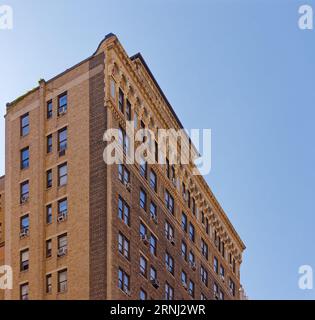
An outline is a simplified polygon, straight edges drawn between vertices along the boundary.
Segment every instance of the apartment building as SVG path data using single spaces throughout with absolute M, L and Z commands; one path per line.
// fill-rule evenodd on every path
M 202 176 L 192 174 L 192 165 L 152 164 L 134 164 L 108 165 L 104 162 L 103 153 L 107 143 L 102 140 L 107 128 L 119 128 L 121 144 L 126 147 L 126 120 L 133 121 L 135 128 L 148 128 L 155 132 L 160 128 L 182 129 L 182 125 L 140 53 L 129 57 L 115 35 L 108 34 L 92 56 L 48 81 L 40 80 L 38 87 L 8 104 L 5 118 L 6 128 L 5 223 L 0 219 L 5 229 L 5 263 L 12 266 L 14 278 L 13 290 L 5 290 L 5 299 L 212 299 L 239 299 L 241 290 L 240 269 L 245 246 Z

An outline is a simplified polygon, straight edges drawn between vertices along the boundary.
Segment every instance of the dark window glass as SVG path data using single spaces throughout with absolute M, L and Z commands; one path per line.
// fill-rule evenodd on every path
M 22 116 L 21 115 L 20 122 L 20 130 L 21 136 L 25 136 L 29 134 L 29 115 L 28 113 L 26 114 Z
M 67 93 L 64 93 L 58 97 L 58 115 L 61 115 L 67 112 Z
M 29 147 L 27 147 L 21 150 L 21 169 L 25 169 L 29 167 Z
M 53 107 L 52 100 L 51 100 L 47 102 L 47 119 L 50 119 L 52 117 L 53 113 Z

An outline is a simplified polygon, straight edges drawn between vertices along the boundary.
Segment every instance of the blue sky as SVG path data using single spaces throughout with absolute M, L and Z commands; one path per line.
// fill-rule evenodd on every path
M 315 30 L 300 30 L 297 26 L 299 5 L 306 3 L 315 6 L 315 1 L 265 0 L 231 0 L 205 1 L 197 0 L 71 1 L 20 1 L 0 0 L 0 4 L 10 4 L 14 11 L 14 27 L 12 31 L 0 30 L 0 113 L 5 114 L 5 104 L 35 86 L 40 78 L 48 79 L 92 54 L 99 43 L 108 32 L 116 33 L 129 55 L 141 52 L 179 117 L 186 128 L 212 128 L 212 170 L 206 179 L 247 246 L 243 259 L 242 281 L 250 297 L 257 299 L 315 299 L 315 290 L 302 291 L 298 287 L 298 266 L 308 264 L 315 268 L 314 197 L 315 191 L 314 108 L 315 94 L 314 85 Z M 0 119 L 0 174 L 4 174 L 4 118 Z

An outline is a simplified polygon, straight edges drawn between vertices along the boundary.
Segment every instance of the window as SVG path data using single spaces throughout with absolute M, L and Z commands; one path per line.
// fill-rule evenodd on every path
M 22 204 L 28 201 L 29 197 L 29 181 L 24 181 L 26 182 L 21 183 L 20 188 L 20 203 Z
M 222 290 L 220 290 L 219 295 L 220 300 L 224 300 L 224 294 Z
M 142 300 L 147 300 L 147 293 L 142 289 L 140 289 L 139 299 Z
M 236 271 L 236 262 L 234 258 L 233 260 L 232 267 L 233 273 L 237 272 Z
M 125 258 L 129 260 L 130 258 L 130 243 L 128 239 L 121 233 L 119 231 L 118 240 L 118 245 L 119 253 L 122 254 Z
M 200 273 L 201 281 L 205 284 L 203 285 L 208 286 L 208 273 L 204 267 L 202 265 L 200 269 Z
M 20 271 L 27 271 L 29 268 L 29 249 L 27 249 L 20 252 Z
M 193 281 L 191 279 L 189 282 L 189 286 L 188 291 L 190 296 L 194 298 L 195 292 L 195 285 Z
M 146 211 L 146 194 L 143 189 L 140 189 L 140 207 Z
M 214 283 L 214 289 L 213 287 L 214 294 L 216 299 L 218 300 L 219 296 L 218 298 L 219 291 L 219 288 L 217 284 L 218 283 Z
M 187 276 L 186 272 L 182 271 L 181 274 L 181 281 L 183 285 L 187 287 Z
M 150 172 L 150 185 L 151 189 L 155 191 L 156 193 L 157 189 L 157 178 L 156 174 L 152 169 Z
M 157 220 L 157 207 L 152 201 L 150 204 L 150 216 L 153 218 L 151 219 Z
M 223 241 L 221 241 L 221 253 L 224 258 L 225 256 L 225 245 Z
M 115 81 L 112 79 L 110 81 L 110 90 L 111 96 L 114 100 L 115 99 L 116 93 Z
M 67 234 L 63 234 L 63 235 L 58 236 L 58 255 L 59 257 L 63 256 L 67 254 Z
M 64 153 L 67 148 L 67 127 L 64 128 L 58 131 L 58 147 L 59 155 L 64 154 Z
M 65 269 L 58 272 L 58 291 L 59 293 L 63 293 L 67 291 L 67 269 Z
M 28 235 L 29 233 L 29 215 L 23 215 L 25 216 L 21 217 L 20 222 L 20 231 L 21 235 Z
M 188 206 L 190 209 L 191 205 L 191 195 L 189 190 L 187 192 L 187 196 Z
M 167 190 L 166 192 L 165 190 L 165 204 L 168 210 L 173 214 L 174 214 L 174 199 Z
M 119 268 L 118 273 L 118 287 L 123 291 L 128 294 L 130 289 L 130 278 L 128 274 L 121 268 Z
M 185 242 L 183 241 L 182 240 L 181 247 L 181 255 L 184 259 L 186 262 L 187 258 L 187 246 Z
M 126 185 L 126 184 L 130 183 L 130 173 L 128 169 L 122 164 L 118 164 L 118 175 L 119 179 L 122 183 Z
M 47 102 L 47 119 L 50 119 L 52 117 L 53 113 L 53 105 L 52 100 L 51 100 Z
M 167 252 L 166 251 L 165 257 L 165 261 L 166 267 L 169 272 L 174 275 L 174 260 L 172 256 Z
M 158 143 L 159 142 L 155 141 L 155 161 L 158 165 L 159 161 L 159 154 Z
M 29 147 L 27 147 L 21 150 L 21 169 L 25 169 L 29 167 Z
M 181 224 L 182 228 L 183 231 L 187 232 L 187 217 L 185 213 L 182 213 L 182 220 Z
M 201 251 L 203 256 L 208 260 L 208 246 L 202 238 L 201 240 Z
M 68 205 L 67 198 L 63 199 L 58 201 L 58 220 L 62 218 L 64 221 L 67 217 L 68 213 Z
M 131 121 L 131 105 L 129 101 L 130 100 L 127 100 L 126 105 L 126 119 L 129 121 Z
M 48 294 L 52 292 L 52 276 L 53 275 L 49 274 L 47 275 L 46 276 L 46 293 Z
M 118 133 L 118 142 L 119 144 L 122 148 L 124 153 L 128 154 L 129 152 L 129 147 L 130 143 L 129 142 L 129 138 L 126 134 L 125 130 L 120 127 L 119 126 Z
M 46 240 L 46 258 L 48 258 L 52 256 L 52 240 L 50 239 L 48 240 Z
M 174 238 L 174 229 L 166 220 L 165 225 L 165 235 L 167 239 L 170 239 Z
M 130 211 L 129 207 L 125 201 L 119 196 L 118 207 L 118 216 L 126 225 L 130 226 Z
M 20 132 L 21 136 L 25 136 L 29 134 L 29 115 L 28 113 L 26 114 L 22 116 L 21 115 L 20 122 Z
M 195 229 L 192 223 L 190 223 L 189 226 L 189 238 L 193 243 L 195 240 Z
M 169 179 L 170 177 L 170 164 L 168 159 L 166 159 L 166 174 Z
M 123 114 L 124 112 L 124 95 L 123 91 L 119 88 L 119 102 L 118 100 L 119 109 Z
M 192 212 L 195 216 L 196 214 L 196 203 L 194 198 L 192 198 Z
M 218 274 L 219 270 L 218 268 L 219 268 L 218 264 L 218 260 L 215 256 L 214 259 L 214 272 Z
M 25 284 L 21 284 L 20 287 L 20 299 L 23 300 L 28 300 L 29 292 L 29 287 L 28 283 L 23 283 Z
M 46 206 L 46 223 L 48 224 L 52 223 L 52 205 L 50 204 Z
M 173 287 L 171 287 L 166 281 L 165 288 L 165 300 L 173 300 L 174 298 L 174 291 Z
M 157 280 L 157 273 L 156 269 L 152 266 L 151 265 L 150 272 L 150 280 L 152 281 Z
M 156 237 L 151 234 L 150 239 L 150 253 L 155 256 L 157 255 L 157 241 Z
M 223 266 L 221 264 L 220 266 L 220 276 L 223 280 L 225 276 L 225 270 Z
M 146 226 L 142 223 L 140 223 L 139 231 L 141 239 L 142 237 L 143 239 L 146 235 L 147 237 L 147 230 Z
M 191 266 L 195 264 L 195 256 L 191 250 L 189 253 L 189 262 Z
M 147 163 L 142 157 L 140 160 L 140 172 L 141 176 L 145 177 L 146 179 L 147 173 Z
M 230 277 L 229 282 L 229 286 L 230 292 L 232 296 L 235 296 L 235 284 Z
M 51 170 L 47 170 L 46 173 L 46 186 L 47 188 L 51 188 L 52 186 L 52 170 L 50 169 Z
M 58 186 L 65 186 L 67 183 L 68 176 L 67 173 L 67 163 L 63 164 L 58 166 Z
M 182 196 L 184 199 L 185 201 L 186 199 L 186 187 L 184 183 L 182 183 Z
M 145 277 L 147 277 L 147 261 L 141 254 L 140 256 L 140 274 Z
M 58 116 L 63 114 L 67 112 L 67 102 L 68 98 L 67 97 L 67 93 L 64 93 L 58 97 Z
M 209 236 L 210 229 L 209 225 L 209 221 L 207 217 L 205 220 L 206 232 Z
M 47 153 L 51 153 L 52 151 L 52 136 L 51 134 L 47 136 Z

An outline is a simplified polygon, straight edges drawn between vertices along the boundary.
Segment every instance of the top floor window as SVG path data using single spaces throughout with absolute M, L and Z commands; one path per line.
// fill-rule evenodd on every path
M 53 113 L 53 105 L 52 100 L 51 100 L 47 102 L 47 119 L 50 119 L 52 117 Z
M 21 136 L 25 136 L 29 134 L 29 114 L 27 113 L 22 116 L 21 115 L 20 122 L 20 132 Z
M 66 113 L 67 111 L 67 102 L 68 98 L 67 93 L 64 93 L 58 97 L 58 115 L 62 115 Z
M 119 109 L 123 114 L 124 112 L 124 95 L 123 91 L 119 88 L 119 102 L 118 100 Z

